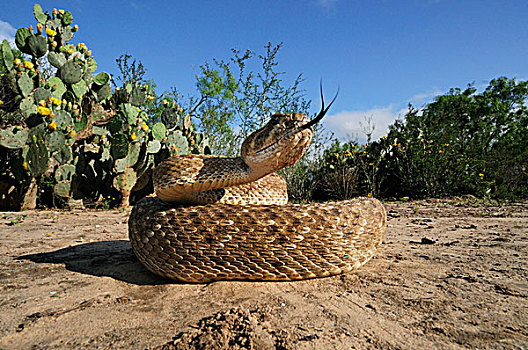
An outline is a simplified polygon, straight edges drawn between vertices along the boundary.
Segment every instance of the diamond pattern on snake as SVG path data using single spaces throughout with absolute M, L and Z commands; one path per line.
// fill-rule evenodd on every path
M 185 282 L 202 283 L 220 280 L 252 280 L 287 281 L 329 276 L 348 272 L 361 266 L 370 260 L 382 242 L 386 227 L 386 215 L 383 205 L 375 198 L 357 198 L 347 201 L 306 204 L 288 204 L 286 181 L 274 172 L 296 163 L 304 154 L 313 136 L 313 126 L 323 118 L 331 104 L 325 109 L 323 100 L 321 111 L 312 121 L 303 113 L 274 114 L 266 125 L 249 136 L 242 144 L 240 157 L 229 158 L 206 155 L 193 155 L 173 156 L 160 164 L 152 171 L 156 197 L 143 198 L 132 210 L 129 220 L 129 236 L 134 253 L 149 270 L 161 276 Z

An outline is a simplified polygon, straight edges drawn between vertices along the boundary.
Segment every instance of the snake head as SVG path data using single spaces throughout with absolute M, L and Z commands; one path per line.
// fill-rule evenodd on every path
M 295 164 L 302 156 L 311 142 L 313 135 L 313 130 L 311 127 L 301 128 L 311 121 L 305 114 L 295 113 L 289 114 L 275 114 L 271 116 L 270 120 L 265 126 L 251 134 L 242 144 L 241 155 L 244 160 L 249 167 L 259 172 L 268 173 L 273 172 L 285 167 Z
M 269 122 L 265 126 L 251 134 L 242 144 L 241 155 L 248 166 L 256 172 L 265 174 L 270 173 L 295 164 L 302 156 L 308 147 L 313 137 L 313 126 L 323 118 L 337 97 L 339 90 L 329 105 L 325 108 L 323 93 L 321 83 L 321 95 L 322 105 L 321 110 L 316 117 L 311 120 L 304 114 L 299 113 L 279 114 L 272 115 Z

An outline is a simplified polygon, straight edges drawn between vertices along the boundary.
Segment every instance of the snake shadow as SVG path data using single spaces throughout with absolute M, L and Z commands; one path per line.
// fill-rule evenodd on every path
M 138 285 L 147 285 L 178 284 L 178 282 L 163 278 L 154 274 L 142 265 L 132 252 L 131 246 L 129 240 L 114 240 L 110 241 L 101 241 L 81 244 L 49 252 L 32 254 L 20 256 L 15 259 L 20 260 L 28 260 L 35 263 L 56 264 L 64 264 L 67 270 L 99 277 L 106 276 L 125 282 Z

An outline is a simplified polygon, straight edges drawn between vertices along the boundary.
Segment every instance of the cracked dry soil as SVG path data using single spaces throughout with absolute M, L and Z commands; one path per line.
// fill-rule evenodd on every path
M 456 201 L 429 200 L 424 202 L 388 203 L 389 225 L 384 244 L 376 257 L 358 271 L 334 277 L 294 282 L 218 282 L 207 284 L 184 284 L 159 278 L 144 268 L 132 254 L 127 235 L 128 211 L 31 211 L 19 213 L 0 213 L 0 349 L 58 349 L 62 348 L 111 349 L 407 349 L 429 348 L 450 349 L 528 349 L 528 203 L 516 203 L 500 206 L 460 204 Z

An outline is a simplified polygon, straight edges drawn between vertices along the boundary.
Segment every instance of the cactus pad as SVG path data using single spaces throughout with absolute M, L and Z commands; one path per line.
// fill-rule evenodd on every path
M 57 77 L 52 77 L 48 82 L 48 83 L 51 88 L 51 95 L 56 98 L 61 99 L 65 92 L 66 92 L 66 88 L 61 79 Z
M 113 184 L 115 188 L 122 192 L 131 190 L 135 184 L 137 180 L 137 175 L 135 171 L 130 167 L 127 167 L 124 172 L 117 175 L 114 179 Z
M 13 65 L 14 57 L 12 50 L 7 40 L 4 39 L 1 45 L 1 55 L 4 66 L 6 70 L 10 70 L 11 69 Z
M 23 73 L 22 73 L 18 79 L 18 84 L 20 91 L 24 97 L 26 97 L 30 94 L 33 89 L 33 81 L 25 72 Z
M 70 84 L 74 84 L 80 81 L 83 73 L 81 64 L 77 62 L 73 61 L 68 61 L 61 67 L 59 71 L 60 77 L 63 81 L 64 82 Z
M 27 38 L 27 46 L 29 50 L 29 54 L 37 58 L 39 58 L 45 55 L 47 51 L 47 41 L 45 37 L 41 35 L 31 35 L 31 36 Z
M 40 87 L 36 89 L 35 88 L 34 96 L 34 100 L 38 102 L 44 100 L 46 100 L 51 97 L 51 94 L 49 90 L 41 87 Z
M 28 130 L 20 127 L 21 126 L 11 126 L 4 129 L 0 129 L 0 146 L 11 149 L 18 149 L 23 147 L 26 143 L 28 136 Z
M 48 55 L 48 60 L 51 65 L 57 68 L 61 68 L 66 62 L 66 58 L 64 54 L 60 52 L 50 52 Z

